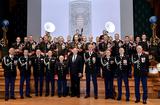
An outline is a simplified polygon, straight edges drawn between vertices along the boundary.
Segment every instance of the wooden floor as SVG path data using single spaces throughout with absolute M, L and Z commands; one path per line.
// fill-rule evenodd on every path
M 125 100 L 120 101 L 108 99 L 107 100 L 102 97 L 98 97 L 100 98 L 96 100 L 92 97 L 91 97 L 87 99 L 82 98 L 84 97 L 79 98 L 73 97 L 75 98 L 68 97 L 70 96 L 66 97 L 62 97 L 60 98 L 56 96 L 52 97 L 36 97 L 21 99 L 18 98 L 15 100 L 4 101 L 4 99 L 0 99 L 0 105 L 143 105 L 142 102 L 141 102 L 137 104 L 134 103 L 134 99 L 130 99 L 132 100 L 130 102 L 126 102 Z M 150 99 L 147 101 L 147 105 L 159 105 L 160 101 L 160 99 Z

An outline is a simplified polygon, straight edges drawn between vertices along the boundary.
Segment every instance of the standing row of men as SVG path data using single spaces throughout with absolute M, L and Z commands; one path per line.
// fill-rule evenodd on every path
M 23 99 L 23 87 L 25 79 L 26 81 L 26 96 L 31 98 L 30 94 L 30 84 L 31 66 L 33 66 L 33 72 L 35 84 L 35 95 L 37 96 L 39 95 L 42 96 L 43 84 L 44 76 L 45 74 L 46 86 L 46 96 L 48 96 L 50 92 L 49 83 L 51 83 L 51 96 L 54 96 L 54 78 L 58 78 L 58 95 L 59 97 L 67 95 L 66 81 L 66 77 L 70 74 L 71 84 L 71 96 L 73 97 L 75 96 L 80 97 L 80 79 L 83 75 L 83 66 L 85 62 L 86 86 L 86 94 L 85 98 L 90 97 L 90 81 L 92 77 L 94 89 L 94 95 L 97 100 L 98 96 L 97 75 L 99 74 L 100 68 L 102 68 L 103 77 L 105 82 L 105 99 L 111 98 L 115 99 L 114 94 L 113 81 L 116 74 L 118 81 L 118 96 L 117 100 L 121 100 L 122 92 L 122 80 L 124 81 L 126 89 L 126 101 L 129 101 L 130 96 L 128 78 L 131 77 L 131 65 L 134 64 L 135 89 L 136 97 L 136 103 L 140 101 L 139 84 L 141 79 L 144 93 L 143 96 L 143 103 L 146 103 L 147 99 L 147 78 L 148 68 L 149 62 L 147 53 L 148 49 L 148 43 L 146 40 L 142 45 L 142 41 L 132 43 L 128 36 L 125 37 L 125 41 L 120 40 L 118 34 L 115 35 L 115 41 L 109 40 L 107 35 L 103 35 L 100 41 L 96 43 L 93 42 L 93 38 L 91 35 L 89 43 L 84 42 L 84 40 L 80 42 L 78 35 L 75 35 L 72 42 L 67 41 L 65 44 L 63 37 L 60 37 L 58 41 L 53 43 L 49 42 L 47 37 L 43 37 L 45 38 L 37 44 L 33 40 L 31 36 L 29 41 L 27 40 L 22 44 L 20 44 L 20 38 L 16 38 L 18 43 L 13 44 L 13 48 L 9 49 L 9 56 L 3 57 L 3 64 L 5 76 L 6 88 L 5 100 L 8 100 L 10 98 L 14 99 L 14 84 L 16 77 L 16 65 L 18 65 L 20 72 L 21 77 L 20 82 L 20 94 Z M 9 87 L 11 87 L 11 93 L 9 96 Z M 38 89 L 40 86 L 40 93 L 38 94 Z M 145 49 L 145 51 L 142 50 Z

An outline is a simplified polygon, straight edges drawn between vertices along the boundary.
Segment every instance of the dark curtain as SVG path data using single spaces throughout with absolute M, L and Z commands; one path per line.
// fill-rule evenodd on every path
M 22 38 L 26 36 L 27 32 L 27 0 L 0 0 L 0 20 L 7 19 L 8 19 L 10 23 L 8 32 L 7 33 L 7 37 L 9 42 L 9 46 L 14 42 L 17 36 L 20 36 Z M 0 28 L 0 40 L 2 37 L 2 31 Z
M 133 0 L 134 7 L 133 5 L 134 10 L 133 8 L 134 12 L 133 11 L 134 15 L 134 32 L 135 36 L 134 34 L 135 38 L 136 36 L 140 36 L 144 33 L 146 34 L 148 38 L 152 36 L 152 32 L 151 27 L 149 21 L 150 16 L 154 15 L 153 14 L 153 10 L 150 5 L 150 3 L 146 0 Z

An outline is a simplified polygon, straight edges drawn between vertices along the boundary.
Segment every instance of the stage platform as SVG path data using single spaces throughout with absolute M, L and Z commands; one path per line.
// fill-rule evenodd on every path
M 139 105 L 143 105 L 142 102 L 141 102 L 137 104 L 135 104 L 134 100 L 132 98 L 130 102 L 126 102 L 125 100 L 120 101 L 108 99 L 107 100 L 102 97 L 99 97 L 99 99 L 94 99 L 93 97 L 85 99 L 83 98 L 85 97 L 75 98 L 77 97 L 72 98 L 68 96 L 69 97 L 62 97 L 60 98 L 56 96 L 52 97 L 35 97 L 23 99 L 10 100 L 6 102 L 6 101 L 3 100 L 5 99 L 0 99 L 0 105 Z M 150 99 L 147 101 L 147 105 L 159 105 L 160 101 L 160 99 Z
M 151 99 L 158 99 L 158 91 L 160 91 L 160 80 L 159 76 L 154 76 L 156 77 L 152 77 L 148 78 L 148 83 L 147 81 L 148 87 L 148 98 Z M 1 63 L 0 64 L 0 100 L 3 99 L 4 99 L 5 86 L 3 74 L 3 71 Z M 105 96 L 104 91 L 105 93 L 104 84 L 104 80 L 102 78 L 98 78 L 98 95 L 103 99 Z M 129 79 L 130 95 L 131 99 L 133 99 L 133 101 L 135 97 L 135 93 L 134 78 L 133 77 Z M 20 79 L 19 72 L 18 70 L 17 75 L 15 86 L 15 93 L 17 98 L 20 97 L 19 92 L 19 87 Z M 82 86 L 80 86 L 81 92 L 81 96 L 85 96 L 86 87 L 86 83 L 85 76 L 81 79 L 80 85 Z M 31 94 L 35 95 L 34 94 L 34 83 L 33 74 L 31 77 Z M 118 89 L 117 82 L 116 78 L 114 81 L 114 85 L 116 94 L 117 96 Z M 125 99 L 125 87 L 123 82 L 122 89 L 122 98 Z M 91 96 L 95 96 L 93 94 L 93 86 L 91 81 Z M 57 82 L 55 82 L 55 93 L 56 91 L 55 95 L 57 96 Z M 140 93 L 142 94 L 143 92 L 142 85 L 140 85 Z M 44 81 L 44 85 L 43 96 L 45 95 L 45 79 Z M 69 84 L 69 81 L 68 82 Z

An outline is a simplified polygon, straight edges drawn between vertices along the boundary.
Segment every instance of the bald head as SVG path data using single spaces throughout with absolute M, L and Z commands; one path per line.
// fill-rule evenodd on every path
M 124 48 L 119 48 L 119 51 L 120 55 L 123 55 L 125 51 L 124 52 Z
M 36 55 L 40 55 L 41 54 L 41 50 L 37 49 L 36 51 Z
M 48 51 L 48 56 L 51 57 L 52 57 L 52 53 L 53 54 L 51 50 Z
M 142 53 L 143 49 L 142 46 L 139 45 L 136 47 L 137 53 Z
M 15 53 L 15 49 L 14 48 L 10 48 L 9 50 L 9 54 L 12 55 L 16 54 Z
M 111 51 L 110 50 L 106 50 L 105 53 L 105 54 L 108 58 L 111 54 Z
M 62 62 L 64 61 L 64 56 L 62 55 L 59 56 L 59 61 Z
M 88 50 L 91 51 L 93 51 L 93 45 L 91 44 L 88 45 Z

